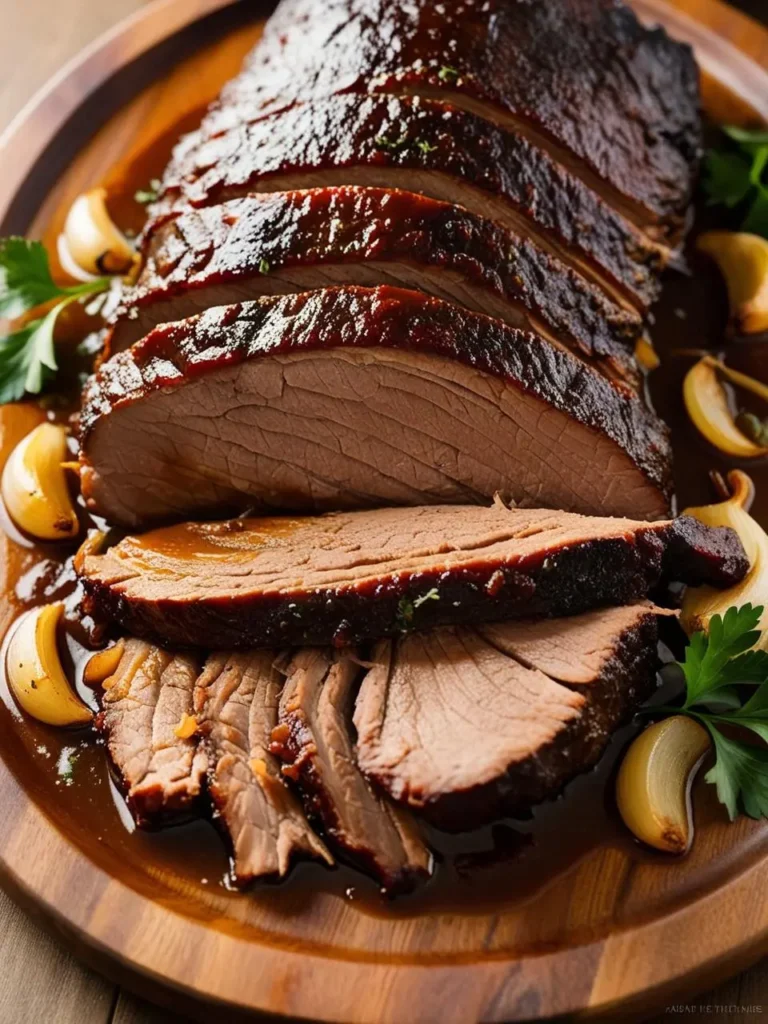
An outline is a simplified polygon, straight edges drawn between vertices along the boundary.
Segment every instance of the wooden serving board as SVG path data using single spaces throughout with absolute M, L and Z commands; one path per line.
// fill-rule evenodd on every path
M 457 1022 L 534 1020 L 565 1014 L 638 1016 L 718 982 L 768 950 L 768 824 L 742 819 L 730 826 L 709 793 L 697 793 L 697 838 L 690 857 L 675 863 L 607 839 L 585 850 L 544 886 L 523 887 L 514 901 L 410 911 L 383 906 L 377 915 L 341 894 L 304 886 L 280 899 L 261 890 L 238 895 L 182 869 L 183 848 L 166 857 L 160 840 L 130 835 L 119 824 L 114 803 L 94 815 L 87 786 L 70 795 L 32 757 L 39 736 L 8 716 L 0 719 L 0 871 L 4 887 L 66 937 L 83 957 L 109 975 L 175 1010 L 210 1019 L 212 1005 L 229 1021 L 258 1012 L 317 1020 L 393 1024 L 414 1021 Z M 140 210 L 128 198 L 136 182 L 147 181 L 162 167 L 174 137 L 199 119 L 200 108 L 212 98 L 259 36 L 259 4 L 224 0 L 163 0 L 129 20 L 70 64 L 0 138 L 0 234 L 29 233 L 53 246 L 71 199 L 86 188 L 106 182 L 124 222 L 139 221 Z M 642 18 L 660 21 L 694 45 L 703 68 L 706 111 L 716 120 L 768 119 L 768 32 L 715 0 L 635 0 Z M 7 540 L 0 540 L 0 583 L 5 591 L 22 564 Z M 15 614 L 12 604 L 0 606 L 0 633 Z M 15 439 L 0 432 L 3 449 Z

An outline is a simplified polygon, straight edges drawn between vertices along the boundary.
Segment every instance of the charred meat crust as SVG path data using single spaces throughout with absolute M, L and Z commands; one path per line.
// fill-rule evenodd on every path
M 644 239 L 632 225 L 546 153 L 515 132 L 501 129 L 476 115 L 441 103 L 415 98 L 338 96 L 312 102 L 196 146 L 188 136 L 177 148 L 164 178 L 161 201 L 154 209 L 157 218 L 181 202 L 203 207 L 252 192 L 267 192 L 316 184 L 363 184 L 385 186 L 396 184 L 444 200 L 455 201 L 521 232 L 527 224 L 543 234 L 563 261 L 583 263 L 582 270 L 598 281 L 607 281 L 640 309 L 647 309 L 659 293 L 658 277 L 666 258 L 660 248 Z
M 440 356 L 502 380 L 546 403 L 580 424 L 609 438 L 660 494 L 660 505 L 668 507 L 671 493 L 670 448 L 667 428 L 638 398 L 571 355 L 535 335 L 517 331 L 497 321 L 408 290 L 385 287 L 369 289 L 346 286 L 211 310 L 200 317 L 158 328 L 131 349 L 108 360 L 86 386 L 80 420 L 81 457 L 84 463 L 84 492 L 89 491 L 89 439 L 102 420 L 125 406 L 148 399 L 154 392 L 179 388 L 189 381 L 251 359 L 334 348 L 404 350 Z
M 650 612 L 617 638 L 615 649 L 597 678 L 587 687 L 568 687 L 584 695 L 585 700 L 578 713 L 569 720 L 551 742 L 539 748 L 489 781 L 425 798 L 423 793 L 410 789 L 399 779 L 395 791 L 389 772 L 379 773 L 362 761 L 363 768 L 382 789 L 407 806 L 418 808 L 418 813 L 440 829 L 451 832 L 467 831 L 504 816 L 517 814 L 546 799 L 555 797 L 568 781 L 593 766 L 601 756 L 613 731 L 627 719 L 636 706 L 650 695 L 655 685 L 657 661 L 656 647 L 658 631 L 655 615 Z M 489 723 L 494 714 L 489 708 Z
M 261 585 L 258 547 L 251 556 L 255 582 L 249 586 L 243 571 L 249 560 L 233 562 L 233 575 L 221 582 L 222 560 L 200 570 L 193 556 L 154 555 L 160 582 L 154 580 L 151 540 L 134 551 L 130 539 L 104 555 L 85 558 L 82 580 L 93 614 L 115 621 L 137 636 L 193 647 L 213 636 L 226 647 L 292 646 L 354 643 L 447 624 L 470 624 L 541 615 L 553 617 L 572 615 L 603 605 L 622 605 L 646 596 L 666 573 L 683 582 L 728 587 L 743 578 L 749 566 L 738 536 L 730 529 L 709 529 L 686 518 L 656 525 L 594 519 L 594 539 L 587 539 L 591 519 L 552 513 L 514 513 L 453 506 L 443 509 L 444 548 L 419 558 L 408 553 L 418 548 L 424 518 L 417 515 L 441 510 L 390 510 L 386 530 L 403 539 L 385 567 L 377 568 L 375 556 L 365 550 L 366 526 L 382 513 L 338 514 L 310 521 L 302 542 L 301 519 L 286 535 L 288 565 L 302 565 L 302 575 L 314 571 L 308 552 L 323 551 L 323 558 L 343 557 L 349 544 L 354 543 L 354 570 L 341 569 L 325 582 L 295 583 L 295 570 Z M 466 518 L 476 522 L 476 541 L 451 548 L 453 516 L 464 527 Z M 537 538 L 522 554 L 516 531 Z M 492 530 L 507 532 L 497 549 Z M 619 525 L 610 534 L 602 528 L 614 522 Z M 215 587 L 206 574 L 217 573 Z
M 328 94 L 374 92 L 436 94 L 462 105 L 472 105 L 519 126 L 548 144 L 558 159 L 570 161 L 591 187 L 602 187 L 615 202 L 628 205 L 640 221 L 659 221 L 675 230 L 689 201 L 700 145 L 699 76 L 690 47 L 671 40 L 661 28 L 645 29 L 627 6 L 614 0 L 560 0 L 556 3 L 534 3 L 515 0 L 452 0 L 438 5 L 426 0 L 405 5 L 387 0 L 338 0 L 318 6 L 313 0 L 283 0 L 241 76 L 228 85 L 202 127 L 205 135 L 217 134 L 233 124 Z
M 294 291 L 290 270 L 306 274 L 317 268 L 318 280 L 307 285 L 324 284 L 328 269 L 354 283 L 356 275 L 397 278 L 400 264 L 406 265 L 427 293 L 440 286 L 428 275 L 441 274 L 446 295 L 463 292 L 452 283 L 455 277 L 466 283 L 477 312 L 495 314 L 517 326 L 547 334 L 588 359 L 606 360 L 615 373 L 628 377 L 636 375 L 631 349 L 642 328 L 641 320 L 607 301 L 602 293 L 535 245 L 458 206 L 398 190 L 337 187 L 256 196 L 197 211 L 189 211 L 161 226 L 149 238 L 144 268 L 136 288 L 127 294 L 108 349 L 120 352 L 160 323 L 180 320 L 197 313 L 202 305 L 217 305 L 259 295 Z M 205 289 L 217 290 L 206 300 Z
M 280 702 L 279 723 L 272 732 L 271 751 L 284 762 L 283 772 L 299 786 L 309 819 L 320 821 L 325 833 L 338 849 L 365 872 L 376 878 L 390 895 L 410 891 L 430 875 L 431 857 L 410 814 L 390 803 L 383 795 L 375 793 L 356 765 L 351 719 L 357 677 L 361 670 L 350 657 L 336 655 L 331 651 L 307 649 L 296 654 L 286 665 L 287 678 Z M 302 674 L 320 672 L 314 686 L 302 686 Z M 332 687 L 334 692 L 323 709 L 323 690 Z

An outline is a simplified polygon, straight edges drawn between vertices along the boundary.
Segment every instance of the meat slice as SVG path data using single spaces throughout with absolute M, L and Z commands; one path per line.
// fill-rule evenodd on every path
M 353 642 L 444 624 L 496 621 L 529 615 L 567 615 L 605 604 L 622 604 L 645 596 L 665 576 L 695 585 L 731 586 L 745 576 L 749 564 L 737 535 L 728 528 L 712 529 L 689 517 L 653 524 L 621 519 L 592 518 L 548 510 L 511 510 L 498 503 L 491 507 L 430 506 L 332 514 L 316 518 L 239 519 L 228 523 L 191 523 L 126 538 L 103 554 L 81 553 L 77 566 L 90 599 L 100 614 L 113 618 L 132 633 L 190 646 L 217 642 L 229 647 L 319 644 Z
M 376 878 L 388 892 L 407 891 L 430 874 L 432 858 L 411 815 L 375 792 L 357 767 L 351 728 L 351 720 L 359 665 L 349 654 L 309 648 L 295 654 L 286 668 L 286 680 L 280 702 L 279 724 L 272 732 L 272 749 L 285 763 L 282 772 L 298 782 L 304 795 L 308 813 L 320 821 L 326 833 L 340 851 Z
M 524 622 L 474 629 L 459 625 L 378 643 L 358 696 L 354 718 L 358 734 L 358 759 L 361 769 L 395 800 L 417 810 L 441 828 L 459 832 L 520 811 L 555 794 L 575 775 L 590 768 L 600 756 L 613 730 L 654 687 L 656 660 L 657 610 L 646 603 L 591 612 L 574 618 L 552 622 Z
M 500 129 L 478 116 L 440 103 L 415 98 L 339 96 L 316 101 L 198 144 L 196 136 L 187 136 L 179 145 L 164 178 L 161 201 L 154 209 L 158 216 L 178 205 L 206 206 L 252 193 L 335 185 L 394 186 L 460 205 L 525 237 L 600 287 L 618 301 L 645 310 L 658 295 L 658 276 L 665 259 L 665 250 L 645 239 L 638 230 L 574 176 L 520 134 Z
M 204 134 L 209 136 L 271 112 L 329 94 L 379 92 L 439 97 L 524 133 L 639 223 L 675 230 L 690 198 L 700 139 L 698 71 L 690 48 L 671 40 L 661 28 L 645 29 L 627 6 L 614 0 L 552 0 L 543 4 L 518 0 L 419 0 L 406 4 L 391 0 L 336 0 L 318 5 L 314 0 L 283 0 L 242 75 L 225 88 L 220 102 L 204 121 Z
M 160 323 L 184 319 L 205 309 L 267 295 L 300 292 L 330 284 L 394 284 L 417 289 L 503 320 L 518 329 L 531 330 L 590 359 L 601 360 L 616 376 L 636 376 L 632 347 L 642 328 L 641 319 L 604 300 L 602 293 L 533 244 L 461 208 L 411 193 L 387 189 L 328 188 L 251 197 L 188 213 L 163 224 L 152 234 L 138 287 L 129 292 L 112 334 L 110 352 L 127 348 Z
M 112 522 L 132 528 L 151 522 L 245 509 L 302 511 L 451 502 L 486 502 L 497 492 L 519 504 L 656 519 L 669 514 L 670 452 L 666 428 L 635 394 L 543 339 L 419 293 L 391 288 L 365 289 L 348 286 L 211 310 L 202 317 L 157 329 L 131 349 L 108 360 L 86 387 L 80 422 L 82 488 L 90 506 Z
M 127 639 L 117 670 L 104 684 L 103 709 L 97 717 L 97 726 L 106 736 L 108 750 L 126 795 L 127 802 L 138 824 L 148 826 L 190 812 L 200 797 L 204 784 L 205 759 L 199 752 L 196 737 L 179 738 L 176 731 L 193 709 L 193 688 L 199 669 L 198 659 L 192 654 L 172 654 L 136 639 Z
M 310 827 L 297 799 L 282 780 L 279 764 L 269 749 L 272 730 L 277 723 L 279 698 L 282 678 L 274 666 L 275 654 L 269 651 L 239 653 L 216 653 L 209 657 L 195 686 L 194 703 L 207 760 L 209 789 L 220 821 L 231 842 L 233 853 L 233 878 L 238 885 L 245 885 L 256 878 L 284 877 L 296 857 L 305 856 L 333 863 L 332 856 Z

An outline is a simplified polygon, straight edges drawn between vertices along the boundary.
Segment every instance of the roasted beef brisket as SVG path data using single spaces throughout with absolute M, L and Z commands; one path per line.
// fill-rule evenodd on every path
M 638 397 L 546 340 L 410 290 L 335 288 L 212 310 L 196 319 L 158 328 L 135 346 L 105 362 L 86 389 L 81 417 L 82 490 L 91 507 L 110 521 L 130 528 L 197 514 L 279 510 L 302 511 L 451 502 L 483 502 L 497 493 L 521 505 L 658 520 L 669 514 L 669 445 L 666 429 Z
M 391 893 L 410 889 L 431 873 L 432 857 L 411 815 L 374 791 L 357 766 L 351 720 L 360 666 L 350 653 L 335 653 L 329 649 L 308 648 L 295 654 L 286 665 L 286 679 L 280 701 L 279 723 L 272 733 L 272 750 L 285 762 L 284 773 L 297 782 L 304 796 L 308 814 L 319 821 L 330 841 L 341 853 L 378 879 L 384 889 Z
M 283 0 L 241 75 L 230 84 L 204 122 L 200 138 L 208 138 L 281 109 L 338 93 L 384 93 L 439 98 L 520 132 L 576 174 L 611 204 L 641 225 L 674 235 L 689 201 L 700 141 L 698 70 L 689 48 L 671 40 L 661 28 L 645 29 L 626 5 L 612 0 L 558 0 L 544 3 L 525 0 L 419 0 L 406 4 L 390 0 Z
M 645 603 L 625 607 L 604 609 L 561 621 L 518 622 L 488 627 L 449 627 L 378 643 L 358 695 L 354 719 L 358 734 L 358 761 L 364 772 L 395 800 L 418 811 L 444 830 L 462 831 L 518 811 L 557 793 L 570 778 L 595 764 L 615 728 L 655 685 L 657 610 Z
M 531 615 L 561 616 L 644 598 L 664 577 L 696 585 L 730 586 L 742 579 L 749 565 L 738 536 L 728 528 L 710 528 L 689 517 L 652 524 L 619 519 L 594 518 L 547 510 L 511 510 L 498 503 L 493 506 L 429 506 L 331 514 L 315 518 L 240 519 L 229 522 L 168 527 L 137 537 L 128 537 L 102 554 L 82 553 L 77 566 L 96 614 L 115 620 L 133 634 L 182 645 L 204 646 L 214 642 L 233 648 L 351 643 L 395 634 L 405 629 L 494 621 Z
M 667 255 L 663 247 L 646 239 L 636 228 L 550 156 L 517 133 L 498 128 L 474 114 L 436 102 L 409 97 L 336 96 L 308 103 L 195 146 L 190 136 L 181 141 L 166 172 L 162 199 L 154 208 L 155 219 L 162 222 L 170 211 L 188 206 L 203 207 L 248 194 L 325 186 L 354 185 L 403 189 L 460 205 L 524 237 L 530 236 L 538 246 L 601 287 L 616 300 L 645 311 L 658 293 L 658 277 Z
M 311 857 L 332 864 L 334 859 L 308 824 L 298 800 L 283 781 L 279 763 L 270 751 L 271 733 L 277 722 L 282 677 L 274 666 L 275 654 L 269 651 L 217 654 L 210 655 L 195 685 L 194 703 L 207 763 L 208 787 L 223 829 L 231 843 L 233 854 L 233 879 L 242 886 L 257 878 L 283 877 L 296 857 Z
M 587 359 L 599 361 L 613 375 L 631 379 L 634 371 L 633 346 L 642 328 L 641 319 L 608 302 L 600 291 L 534 244 L 458 206 L 393 189 L 327 188 L 249 197 L 207 209 L 187 212 L 167 222 L 153 232 L 137 288 L 128 293 L 113 330 L 108 350 L 121 352 L 162 322 L 182 320 L 205 309 L 269 295 L 305 291 L 334 284 L 395 285 L 415 289 L 498 318 L 521 330 L 533 331 Z
M 206 760 L 199 752 L 196 737 L 180 738 L 176 732 L 186 716 L 193 714 L 193 689 L 200 665 L 197 658 L 187 654 L 172 654 L 136 639 L 125 641 L 124 650 L 116 671 L 104 684 L 103 708 L 97 719 L 97 726 L 106 736 L 108 750 L 130 809 L 139 824 L 149 825 L 189 813 L 197 803 L 203 788 Z

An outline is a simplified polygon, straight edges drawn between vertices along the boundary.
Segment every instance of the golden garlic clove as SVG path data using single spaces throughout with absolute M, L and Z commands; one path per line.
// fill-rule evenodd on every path
M 768 537 L 760 525 L 746 510 L 751 501 L 754 489 L 751 479 L 743 471 L 735 470 L 728 474 L 727 480 L 731 491 L 731 499 L 707 506 L 687 508 L 684 514 L 693 516 L 709 526 L 728 526 L 735 530 L 742 542 L 750 565 L 748 573 L 740 583 L 723 591 L 704 586 L 686 589 L 679 621 L 688 635 L 707 629 L 713 614 L 724 615 L 730 606 L 739 607 L 747 603 L 765 608 L 758 627 L 762 632 L 757 648 L 768 649 Z
M 75 537 L 79 531 L 79 523 L 68 488 L 64 462 L 67 453 L 65 428 L 49 423 L 42 423 L 14 448 L 4 467 L 0 489 L 8 513 L 17 526 L 32 536 L 44 540 L 66 540 Z
M 132 269 L 137 258 L 137 253 L 129 241 L 112 220 L 106 206 L 106 189 L 98 188 L 78 197 L 70 209 L 65 223 L 62 247 L 72 262 L 88 274 L 100 276 L 126 274 Z
M 86 664 L 83 673 L 83 681 L 86 685 L 94 687 L 101 685 L 116 672 L 122 658 L 125 648 L 125 641 L 122 639 L 110 647 L 93 655 Z
M 768 240 L 753 234 L 724 231 L 712 231 L 704 234 L 698 239 L 697 248 L 714 259 L 725 278 L 728 292 L 732 324 L 738 332 L 746 334 L 759 333 L 768 330 Z
M 727 401 L 727 397 L 718 376 L 722 366 L 718 361 L 710 357 L 704 357 L 690 369 L 685 378 L 683 392 L 686 409 L 690 418 L 701 434 L 712 444 L 726 454 L 742 458 L 754 458 L 768 454 L 768 449 L 755 444 L 740 431 L 735 422 Z M 727 376 L 743 378 L 743 375 L 728 370 Z M 759 383 L 747 378 L 753 384 Z
M 620 767 L 616 791 L 619 810 L 626 825 L 639 840 L 655 848 L 669 853 L 684 854 L 690 847 L 693 835 L 693 825 L 690 792 L 696 773 L 710 746 L 710 738 L 705 728 L 689 717 L 675 716 L 649 726 L 632 743 Z
M 635 358 L 643 370 L 650 372 L 658 368 L 660 364 L 660 360 L 652 342 L 649 337 L 644 336 L 636 342 L 635 349 Z
M 6 654 L 6 672 L 10 689 L 22 709 L 33 718 L 52 726 L 80 726 L 90 724 L 94 715 L 71 688 L 62 666 L 57 646 L 57 632 L 64 610 L 63 603 L 56 603 L 32 611 L 23 616 L 13 632 Z

